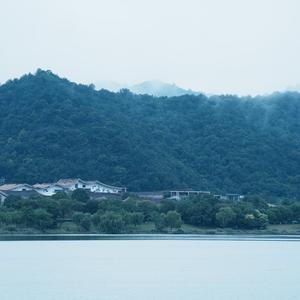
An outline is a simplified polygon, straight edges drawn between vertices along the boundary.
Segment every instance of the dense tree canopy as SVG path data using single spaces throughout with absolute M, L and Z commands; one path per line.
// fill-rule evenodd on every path
M 116 93 L 112 93 L 105 90 L 96 91 L 93 86 L 78 85 L 60 78 L 49 71 L 38 70 L 35 75 L 26 75 L 17 80 L 12 80 L 0 86 L 0 175 L 12 182 L 47 182 L 69 177 L 80 177 L 84 179 L 97 179 L 114 185 L 125 185 L 132 190 L 158 190 L 188 188 L 226 192 L 248 193 L 266 195 L 296 197 L 300 195 L 300 95 L 296 93 L 286 93 L 254 98 L 249 97 L 190 95 L 168 98 L 164 97 L 158 98 L 145 95 L 135 95 L 126 90 Z M 220 212 L 220 218 L 225 222 L 227 212 Z
M 75 199 L 69 194 L 62 197 L 35 197 L 24 199 L 10 195 L 0 207 L 0 232 L 45 232 L 68 233 L 72 232 L 109 233 L 134 233 L 153 232 L 188 233 L 192 230 L 204 228 L 225 228 L 233 230 L 256 230 L 265 229 L 268 224 L 274 225 L 283 224 L 300 224 L 300 202 L 295 200 L 279 201 L 274 204 L 270 204 L 260 197 L 247 197 L 240 201 L 228 200 L 220 200 L 208 195 L 194 196 L 177 201 L 168 200 L 164 202 L 158 203 L 140 199 L 136 196 L 131 196 L 125 200 L 117 199 L 88 200 L 83 202 Z

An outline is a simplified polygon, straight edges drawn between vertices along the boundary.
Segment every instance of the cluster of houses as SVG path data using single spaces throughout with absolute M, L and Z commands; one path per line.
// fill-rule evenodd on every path
M 126 192 L 126 187 L 121 187 L 111 186 L 103 183 L 99 181 L 85 181 L 77 178 L 75 179 L 61 179 L 55 183 L 39 183 L 31 185 L 25 183 L 21 184 L 17 184 L 13 183 L 0 185 L 0 202 L 4 201 L 8 195 L 15 195 L 23 197 L 28 197 L 39 194 L 45 196 L 51 196 L 59 192 L 71 192 L 77 189 L 82 189 L 86 190 L 92 194 L 99 196 L 105 194 L 120 194 Z
M 83 189 L 89 192 L 90 197 L 96 199 L 106 197 L 109 195 L 114 195 L 126 193 L 126 187 L 118 187 L 105 184 L 99 181 L 87 181 L 77 178 L 75 179 L 61 179 L 54 183 L 39 183 L 31 185 L 25 183 L 21 184 L 10 183 L 0 185 L 0 203 L 3 203 L 6 198 L 10 195 L 20 196 L 26 198 L 36 195 L 51 196 L 59 192 L 64 192 L 69 193 L 77 189 Z M 170 199 L 178 200 L 193 195 L 212 195 L 216 198 L 223 200 L 241 200 L 245 196 L 238 194 L 215 195 L 208 191 L 182 190 L 173 190 L 168 193 Z M 136 193 L 140 198 L 155 201 L 161 201 L 165 196 L 165 192 L 139 192 L 141 193 Z

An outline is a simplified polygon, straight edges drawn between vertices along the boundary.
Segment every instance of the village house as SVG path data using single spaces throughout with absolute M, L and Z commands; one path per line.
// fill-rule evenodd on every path
M 71 192 L 77 189 L 84 189 L 90 192 L 92 196 L 98 198 L 97 194 L 120 194 L 126 192 L 126 188 L 120 187 L 111 186 L 97 181 L 85 181 L 78 178 L 73 179 L 61 179 L 56 183 L 37 183 L 32 186 L 25 183 L 21 184 L 17 184 L 13 183 L 0 185 L 0 199 L 2 203 L 8 195 L 19 196 L 23 198 L 27 198 L 31 196 L 43 195 L 44 196 L 51 196 L 59 192 Z
M 37 183 L 39 184 L 34 184 L 33 187 L 35 190 L 37 192 L 42 195 L 47 196 L 51 196 L 57 193 L 58 192 L 62 192 L 65 190 L 64 187 L 63 187 L 58 184 L 54 183 L 43 183 L 41 184 Z
M 62 179 L 58 180 L 56 184 L 62 187 L 67 191 L 73 191 L 77 189 L 85 189 L 86 187 L 86 183 L 82 180 L 78 178 L 74 179 Z
M 98 181 L 85 181 L 86 185 L 85 189 L 87 189 L 91 191 L 91 192 L 106 193 L 116 194 L 126 192 L 126 188 L 111 186 Z
M 78 178 L 74 179 L 61 179 L 57 182 L 57 186 L 58 185 L 69 191 L 73 191 L 76 189 L 84 189 L 89 191 L 93 193 L 105 193 L 116 194 L 124 192 L 126 192 L 126 188 L 112 186 L 102 183 L 98 181 L 86 181 L 79 179 L 81 178 Z
M 19 196 L 23 198 L 28 198 L 33 196 L 37 196 L 38 194 L 32 186 L 28 184 L 25 183 L 21 184 L 12 183 L 8 184 L 4 184 L 0 186 L 0 192 L 4 192 L 7 196 L 11 195 L 15 196 Z
M 23 184 L 16 184 L 13 183 L 9 184 L 4 184 L 0 186 L 0 191 L 7 192 L 15 192 L 28 191 L 32 191 L 33 189 L 34 188 L 30 185 L 25 183 Z

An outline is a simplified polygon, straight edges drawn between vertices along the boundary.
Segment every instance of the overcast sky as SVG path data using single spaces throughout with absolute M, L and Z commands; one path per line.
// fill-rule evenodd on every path
M 156 79 L 177 84 L 183 87 L 213 93 L 264 94 L 300 84 L 300 0 L 25 0 L 0 0 L 0 82 L 34 71 L 38 68 L 46 69 L 77 82 L 87 83 L 108 80 L 131 84 Z

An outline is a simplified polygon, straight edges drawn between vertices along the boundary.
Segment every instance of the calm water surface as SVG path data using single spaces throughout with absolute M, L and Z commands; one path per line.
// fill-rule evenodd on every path
M 300 299 L 300 242 L 294 241 L 237 241 L 215 240 L 108 240 L 78 241 L 0 241 L 0 300 L 19 300 L 26 299 L 30 300 L 117 299 L 127 300 L 158 299 L 228 299 L 232 300 L 237 299 L 278 299 L 283 300 Z

